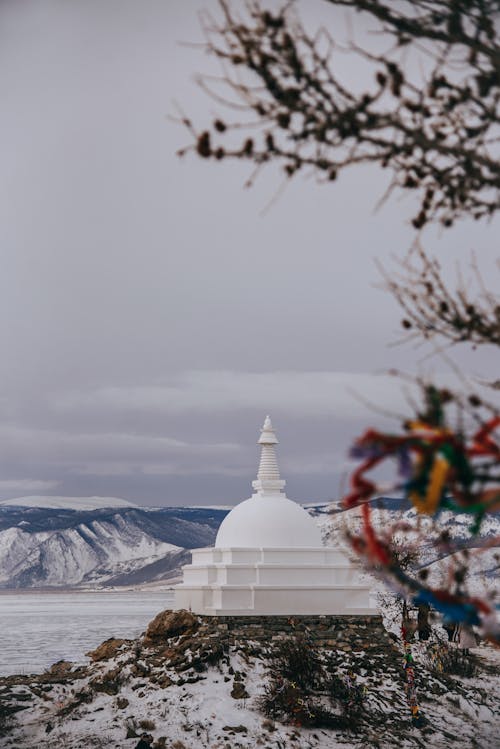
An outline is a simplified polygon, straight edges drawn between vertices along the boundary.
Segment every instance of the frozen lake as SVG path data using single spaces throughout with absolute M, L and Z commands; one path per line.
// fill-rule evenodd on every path
M 149 621 L 160 611 L 170 607 L 173 599 L 173 591 L 158 591 L 143 591 L 62 592 L 54 593 L 30 592 L 0 593 L 0 675 L 41 672 L 53 663 L 62 659 L 78 662 L 85 661 L 85 652 L 95 647 L 110 636 L 133 638 L 142 632 Z

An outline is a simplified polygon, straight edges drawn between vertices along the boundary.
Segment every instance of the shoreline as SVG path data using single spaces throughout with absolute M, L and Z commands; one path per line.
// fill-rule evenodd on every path
M 170 585 L 165 587 L 155 586 L 100 588 L 66 588 L 56 587 L 5 589 L 0 589 L 0 596 L 19 595 L 54 594 L 52 595 L 83 594 L 88 594 L 92 593 L 101 594 L 107 593 L 111 594 L 122 593 L 152 593 L 173 592 L 174 586 Z

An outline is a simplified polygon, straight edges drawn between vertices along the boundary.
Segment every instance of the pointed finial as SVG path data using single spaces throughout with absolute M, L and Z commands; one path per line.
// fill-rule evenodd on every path
M 285 485 L 285 481 L 281 480 L 275 452 L 275 446 L 278 442 L 269 414 L 267 415 L 264 422 L 258 442 L 262 448 L 257 480 L 251 483 L 255 491 L 260 494 L 280 494 Z
M 271 420 L 269 415 L 267 415 L 262 428 L 260 437 L 257 443 L 262 445 L 266 444 L 278 444 L 278 440 L 272 425 Z

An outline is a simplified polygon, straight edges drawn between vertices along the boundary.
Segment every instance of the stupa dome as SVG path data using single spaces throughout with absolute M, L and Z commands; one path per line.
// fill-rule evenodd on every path
M 215 548 L 236 548 L 240 547 L 251 548 L 278 547 L 320 547 L 322 544 L 320 531 L 313 519 L 303 508 L 283 495 L 263 496 L 257 494 L 239 504 L 226 516 L 219 529 L 215 544 Z
M 222 522 L 217 535 L 215 544 L 215 548 L 272 548 L 321 547 L 322 543 L 320 530 L 311 516 L 299 505 L 287 498 L 282 491 L 285 483 L 280 477 L 274 446 L 278 441 L 268 415 L 265 421 L 259 441 L 262 451 L 257 480 L 252 483 L 256 492 L 250 498 L 235 506 Z

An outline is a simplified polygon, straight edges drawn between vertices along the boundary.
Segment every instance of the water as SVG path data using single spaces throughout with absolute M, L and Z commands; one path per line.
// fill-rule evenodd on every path
M 173 591 L 161 591 L 93 592 L 64 592 L 52 593 L 32 592 L 0 593 L 0 676 L 12 674 L 39 673 L 55 662 L 62 659 L 80 663 L 86 661 L 85 652 L 94 648 L 106 639 L 113 636 L 128 638 L 137 637 L 157 613 L 172 606 Z

